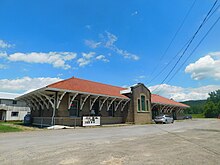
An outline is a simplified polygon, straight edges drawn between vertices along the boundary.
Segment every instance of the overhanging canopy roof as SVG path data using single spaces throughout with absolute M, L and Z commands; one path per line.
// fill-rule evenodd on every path
M 18 99 L 19 99 L 26 96 L 36 92 L 45 91 L 58 91 L 62 92 L 79 93 L 83 94 L 96 95 L 108 97 L 115 97 L 117 98 L 129 100 L 129 97 L 128 97 L 124 95 L 123 94 L 131 92 L 130 88 L 125 88 L 109 85 L 91 81 L 73 77 L 68 79 L 51 84 L 45 87 L 26 94 L 22 96 L 18 97 Z M 152 94 L 151 97 L 151 102 L 155 104 L 168 105 L 176 106 L 184 108 L 190 107 L 189 106 L 166 98 L 158 95 Z
M 93 94 L 100 95 L 104 95 L 118 97 L 128 99 L 128 97 L 124 95 L 120 94 L 120 91 L 125 89 L 125 88 L 109 85 L 100 83 L 81 79 L 73 77 L 72 78 L 57 82 L 58 83 L 51 84 L 46 87 L 48 88 L 57 89 L 66 90 L 83 92 Z
M 188 108 L 189 106 L 175 101 L 170 99 L 168 99 L 164 97 L 154 94 L 152 94 L 151 98 L 151 102 L 156 104 L 167 105 L 178 106 L 179 107 Z
M 17 98 L 18 99 L 20 99 L 26 96 L 33 94 L 37 92 L 50 91 L 66 92 L 83 94 L 90 95 L 95 95 L 107 97 L 111 97 L 123 99 L 128 100 L 130 99 L 126 96 L 120 93 L 121 90 L 125 90 L 126 88 L 119 87 L 105 84 L 100 83 L 81 79 L 73 77 L 68 79 L 51 84 L 47 86 L 23 95 Z

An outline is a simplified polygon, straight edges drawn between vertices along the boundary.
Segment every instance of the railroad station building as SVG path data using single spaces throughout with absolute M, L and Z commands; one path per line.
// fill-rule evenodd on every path
M 25 101 L 31 109 L 31 114 L 33 118 L 33 124 L 46 126 L 53 125 L 66 125 L 73 126 L 74 124 L 80 126 L 82 125 L 82 116 L 100 116 L 101 125 L 106 124 L 133 123 L 138 124 L 151 123 L 153 118 L 157 115 L 163 113 L 171 114 L 176 119 L 181 118 L 184 109 L 188 107 L 187 105 L 179 103 L 161 96 L 152 94 L 144 84 L 140 83 L 137 84 L 128 88 L 124 88 L 100 83 L 73 77 L 71 78 L 57 82 L 18 97 L 17 100 Z

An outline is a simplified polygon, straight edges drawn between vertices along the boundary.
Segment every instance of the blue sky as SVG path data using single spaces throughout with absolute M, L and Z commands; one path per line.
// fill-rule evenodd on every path
M 104 0 L 95 0 L 91 1 L 87 0 L 34 0 L 30 1 L 26 0 L 17 1 L 9 0 L 0 0 L 0 87 L 0 92 L 22 93 L 33 88 L 37 88 L 61 79 L 65 79 L 73 76 L 85 79 L 121 86 L 128 86 L 138 82 L 142 82 L 152 90 L 157 88 L 168 72 L 174 64 L 175 60 L 162 75 L 149 84 L 153 76 L 157 74 L 182 47 L 186 43 L 196 30 L 213 4 L 215 0 L 205 0 L 201 1 L 197 0 L 179 33 L 167 53 L 161 61 L 161 57 L 194 1 L 195 0 L 161 0 L 157 1 L 151 0 Z M 219 69 L 220 59 L 220 23 L 218 23 L 190 59 L 178 73 L 172 81 L 160 85 L 160 90 L 155 92 L 167 97 L 171 97 L 177 100 L 200 99 L 207 97 L 207 94 L 213 90 L 219 89 L 220 75 Z M 193 43 L 186 55 L 187 56 L 220 14 L 219 9 L 202 29 Z M 157 70 L 152 73 L 157 65 Z

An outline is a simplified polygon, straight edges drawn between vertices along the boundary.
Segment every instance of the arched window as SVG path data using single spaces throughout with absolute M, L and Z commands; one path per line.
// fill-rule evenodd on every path
M 145 112 L 149 111 L 149 100 L 145 98 L 147 97 L 143 94 L 142 95 L 141 93 L 140 98 L 137 99 L 137 111 L 140 112 Z
M 141 95 L 141 108 L 142 106 L 141 110 L 144 111 L 146 111 L 146 105 L 144 104 L 146 104 L 145 100 L 145 96 L 143 95 Z

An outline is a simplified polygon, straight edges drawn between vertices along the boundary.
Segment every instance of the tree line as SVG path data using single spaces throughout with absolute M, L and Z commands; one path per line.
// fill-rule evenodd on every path
M 220 90 L 217 90 L 210 93 L 209 94 L 209 98 L 208 96 L 207 100 L 197 100 L 181 102 L 190 106 L 190 108 L 186 109 L 185 113 L 190 114 L 204 114 L 205 117 L 210 118 L 214 118 L 219 116 L 220 112 Z

